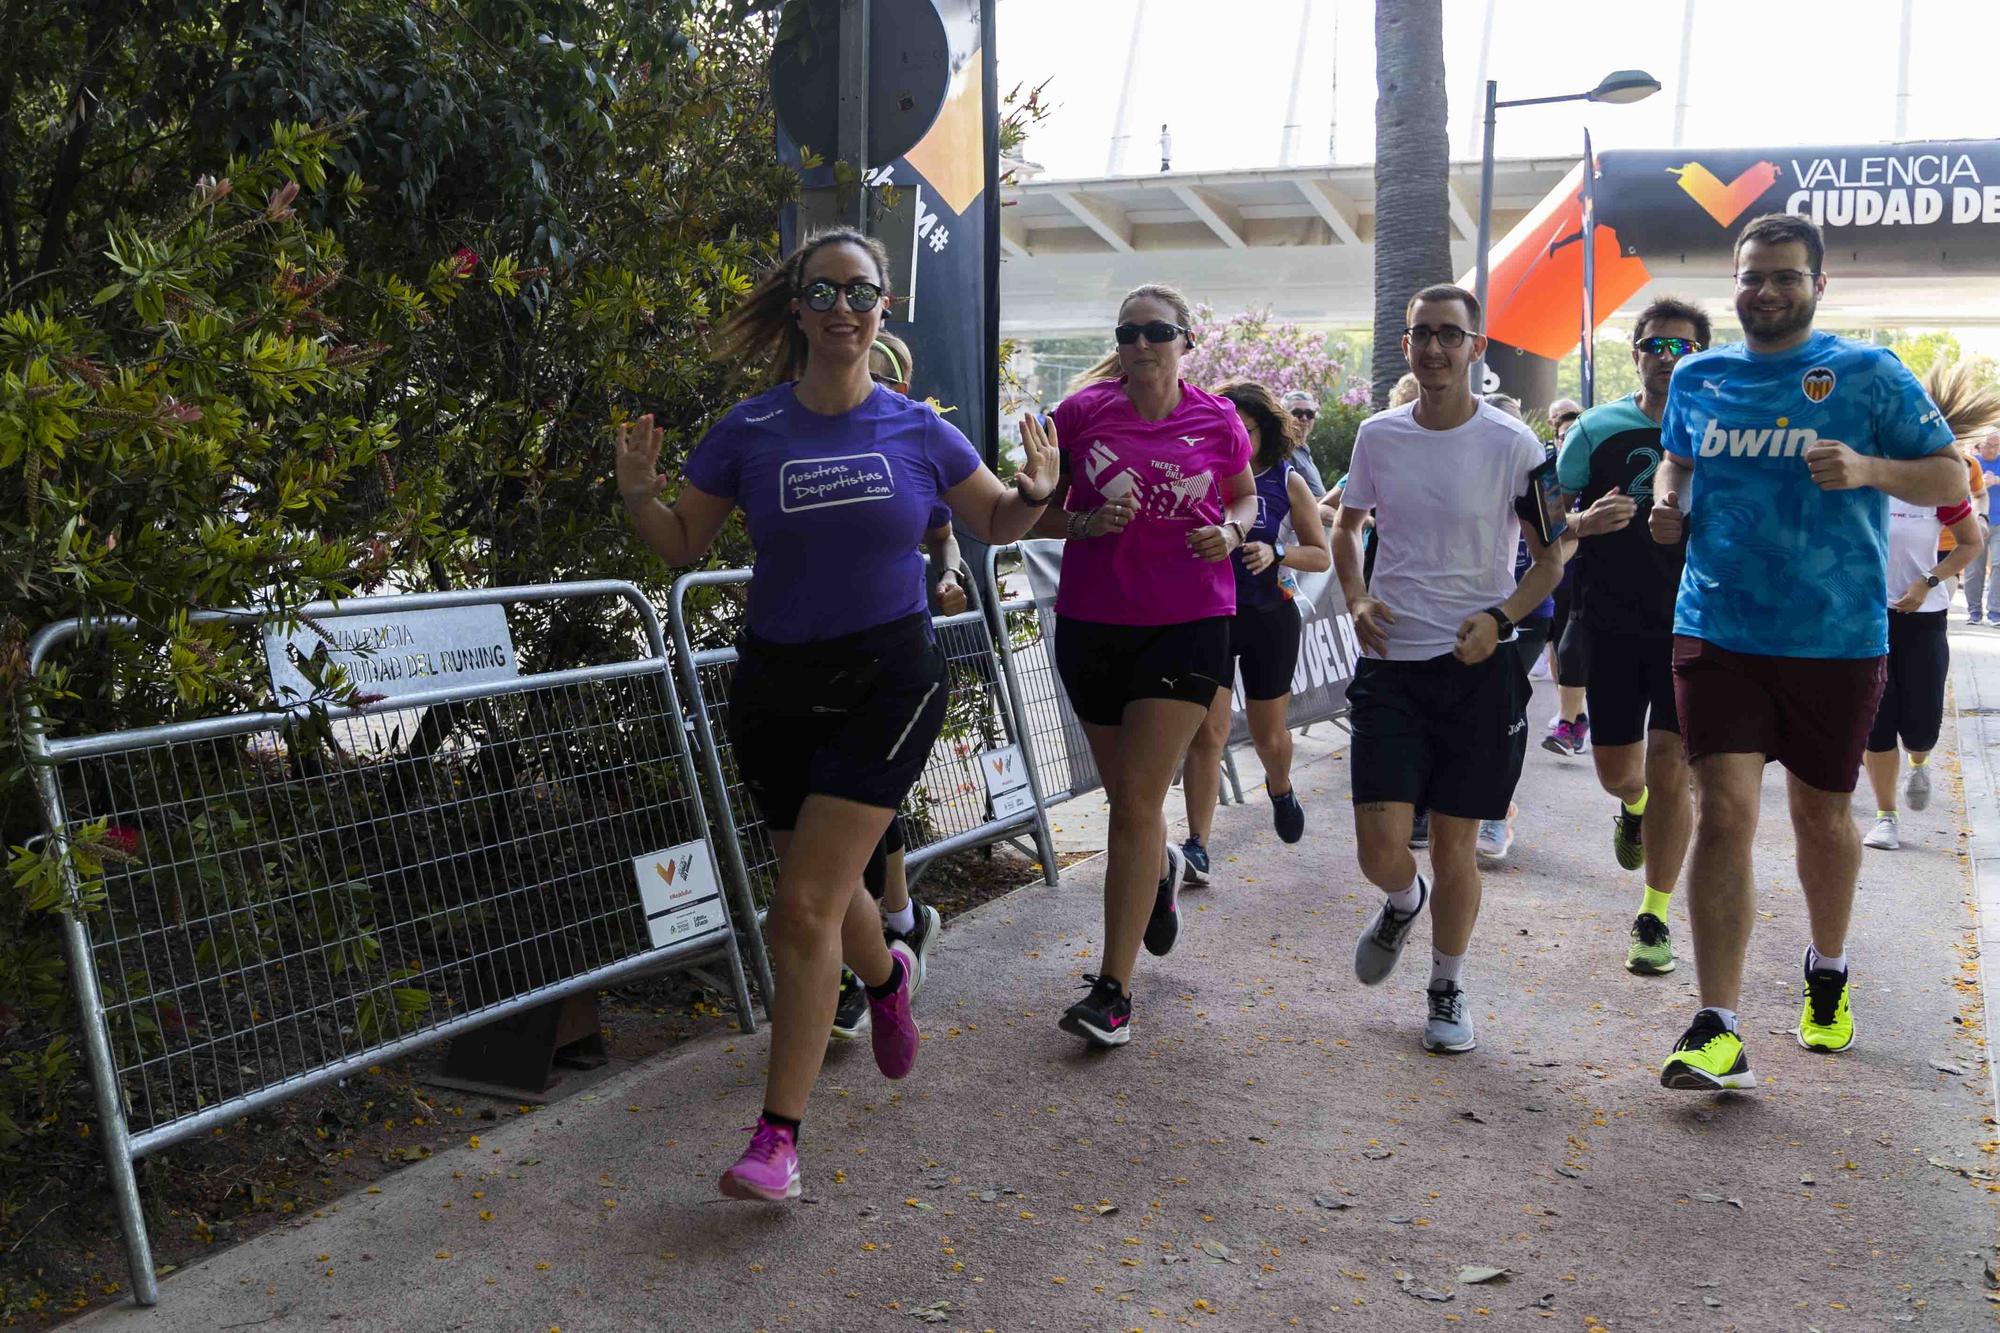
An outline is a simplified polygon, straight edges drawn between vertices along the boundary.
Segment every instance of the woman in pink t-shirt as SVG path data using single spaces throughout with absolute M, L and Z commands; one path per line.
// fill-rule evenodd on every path
M 1038 532 L 1067 539 L 1057 600 L 1056 664 L 1111 803 L 1105 889 L 1106 940 L 1099 973 L 1085 975 L 1091 993 L 1067 1009 L 1060 1026 L 1101 1046 L 1123 1045 L 1130 1037 L 1129 981 L 1141 941 L 1156 956 L 1170 952 L 1179 934 L 1180 850 L 1167 839 L 1163 806 L 1172 778 L 1212 699 L 1229 678 L 1229 631 L 1237 605 L 1230 557 L 1257 517 L 1250 442 L 1233 403 L 1180 381 L 1181 353 L 1192 344 L 1188 303 L 1171 288 L 1148 285 L 1131 291 L 1120 307 L 1115 350 L 1053 414 L 1050 430 L 1062 451 L 1062 482 Z M 1041 448 L 1046 432 L 1032 416 L 1023 422 L 1024 439 Z

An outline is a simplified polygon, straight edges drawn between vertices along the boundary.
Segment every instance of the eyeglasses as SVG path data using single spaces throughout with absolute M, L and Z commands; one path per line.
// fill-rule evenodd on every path
M 1783 293 L 1795 293 L 1802 290 L 1814 279 L 1820 276 L 1820 272 L 1794 269 L 1783 269 L 1765 273 L 1754 271 L 1739 271 L 1734 275 L 1737 288 L 1744 291 L 1754 291 L 1768 285 Z
M 1153 344 L 1165 344 L 1187 334 L 1188 330 L 1178 324 L 1156 320 L 1144 324 L 1124 323 L 1115 327 L 1113 332 L 1117 343 L 1122 346 L 1134 345 L 1143 334 L 1146 341 Z
M 1290 414 L 1294 419 L 1304 422 L 1309 422 L 1316 419 L 1317 411 L 1312 409 L 1296 408 L 1290 410 Z
M 1695 339 L 1663 336 L 1651 336 L 1635 341 L 1634 347 L 1643 354 L 1670 359 L 1678 359 L 1704 349 L 1703 345 Z
M 883 297 L 882 287 L 876 283 L 861 281 L 839 284 L 826 280 L 819 280 L 807 284 L 798 290 L 799 299 L 810 309 L 823 313 L 833 309 L 837 299 L 844 294 L 848 310 L 858 313 L 864 313 L 875 308 Z
M 1455 349 L 1463 345 L 1469 335 L 1467 331 L 1455 325 L 1448 324 L 1435 329 L 1425 325 L 1416 325 L 1405 329 L 1405 336 L 1414 347 L 1422 348 L 1434 341 L 1443 349 Z

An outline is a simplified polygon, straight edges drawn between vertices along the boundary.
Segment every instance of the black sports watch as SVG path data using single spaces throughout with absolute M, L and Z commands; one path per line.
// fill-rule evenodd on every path
M 1498 636 L 1503 639 L 1516 630 L 1516 624 L 1499 606 L 1486 608 L 1485 613 L 1493 618 L 1498 628 Z
M 1940 578 L 1934 573 L 1927 573 L 1924 580 L 1928 588 L 1936 589 L 1940 584 Z
M 1286 554 L 1286 548 L 1282 542 L 1273 542 L 1272 546 L 1274 555 L 1274 563 L 1281 564 L 1285 558 Z

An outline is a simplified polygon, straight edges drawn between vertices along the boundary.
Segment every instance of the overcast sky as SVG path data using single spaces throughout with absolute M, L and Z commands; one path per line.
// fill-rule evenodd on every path
M 1303 13 L 1307 14 L 1298 113 L 1298 163 L 1326 161 L 1331 127 L 1336 161 L 1372 161 L 1375 0 L 998 0 L 1000 86 L 1049 78 L 1055 114 L 1033 134 L 1026 153 L 1058 177 L 1103 175 L 1136 11 L 1144 11 L 1126 171 L 1157 170 L 1159 124 L 1171 125 L 1176 170 L 1270 166 L 1278 163 Z M 1873 143 L 1895 138 L 1900 4 L 1895 0 L 1822 0 L 1818 3 L 1761 4 L 1751 0 L 1696 0 L 1683 144 L 1692 147 Z M 1613 68 L 1643 68 L 1660 80 L 1663 91 L 1631 107 L 1570 104 L 1502 111 L 1497 142 L 1498 155 L 1576 154 L 1587 123 L 1599 148 L 1669 147 L 1678 103 L 1683 0 L 1496 0 L 1487 70 L 1504 99 L 1584 91 Z M 1914 0 L 1907 138 L 1988 138 L 2000 133 L 2000 4 L 1992 0 Z M 1444 0 L 1447 86 L 1453 158 L 1478 156 L 1478 65 L 1489 0 Z

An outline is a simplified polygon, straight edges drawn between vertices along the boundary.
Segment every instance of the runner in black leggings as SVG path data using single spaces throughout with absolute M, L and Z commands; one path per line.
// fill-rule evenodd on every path
M 849 228 L 815 234 L 758 284 L 723 330 L 723 357 L 766 371 L 777 386 L 730 409 L 689 456 L 672 505 L 657 498 L 670 484 L 657 470 L 662 434 L 649 415 L 618 426 L 617 481 L 633 522 L 645 542 L 671 565 L 694 564 L 709 548 L 734 507 L 742 507 L 757 555 L 728 720 L 739 770 L 774 837 L 782 864 L 768 926 L 778 989 L 770 1004 L 771 1043 L 764 1110 L 747 1150 L 720 1180 L 728 1197 L 780 1200 L 800 1193 L 796 1145 L 800 1119 L 824 1057 L 843 957 L 869 989 L 875 1059 L 887 1077 L 903 1078 L 914 1064 L 919 1037 L 908 1003 L 915 958 L 904 944 L 885 945 L 880 915 L 860 882 L 864 863 L 922 768 L 944 718 L 944 660 L 931 637 L 918 544 L 939 498 L 979 537 L 999 544 L 1023 536 L 1049 499 L 1057 477 L 1054 450 L 1033 438 L 1012 488 L 986 470 L 965 438 L 930 408 L 874 384 L 867 360 L 884 315 L 889 265 L 881 244 Z

